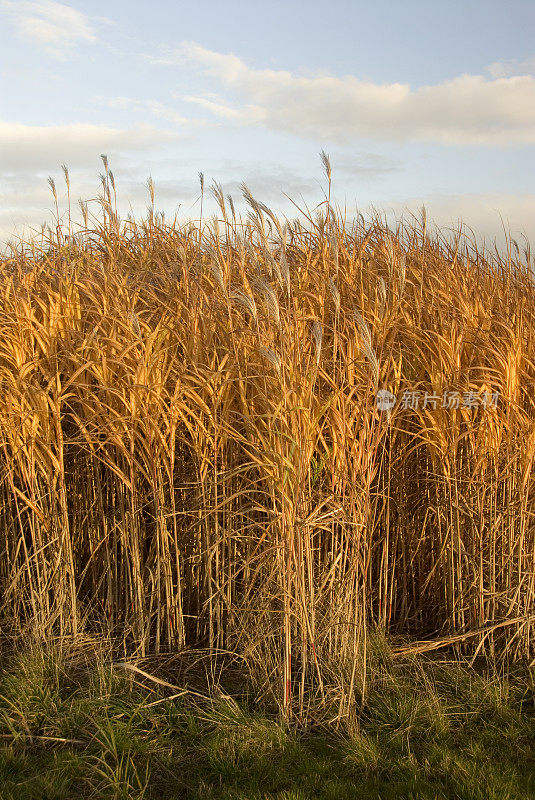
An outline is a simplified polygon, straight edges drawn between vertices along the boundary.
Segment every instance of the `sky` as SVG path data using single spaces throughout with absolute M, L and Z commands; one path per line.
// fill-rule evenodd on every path
M 374 0 L 295 1 L 205 0 L 201 2 L 104 0 L 0 0 L 0 242 L 54 222 L 54 204 L 47 177 L 56 181 L 61 213 L 66 220 L 67 194 L 61 165 L 68 166 L 73 207 L 79 198 L 90 201 L 90 210 L 97 215 L 104 152 L 115 177 L 121 214 L 145 215 L 149 200 L 147 177 L 154 180 L 156 208 L 173 217 L 198 219 L 200 211 L 199 171 L 204 172 L 206 189 L 216 180 L 240 208 L 240 185 L 245 182 L 255 197 L 283 215 L 299 216 L 293 203 L 312 209 L 324 200 L 326 184 L 319 153 L 324 149 L 332 163 L 332 197 L 348 216 L 374 208 L 393 217 L 415 214 L 425 205 L 428 219 L 446 228 L 456 228 L 461 220 L 489 243 L 502 237 L 504 226 L 514 237 L 535 240 L 535 0 Z M 204 213 L 216 212 L 207 192 Z

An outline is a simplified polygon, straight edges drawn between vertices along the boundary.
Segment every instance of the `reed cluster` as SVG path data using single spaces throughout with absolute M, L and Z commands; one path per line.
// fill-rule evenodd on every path
M 211 191 L 221 207 L 217 218 L 195 224 L 169 223 L 151 207 L 147 219 L 120 221 L 115 208 L 106 164 L 104 218 L 66 240 L 59 224 L 57 234 L 21 245 L 0 263 L 0 601 L 4 633 L 31 631 L 39 638 L 68 638 L 100 630 L 132 654 L 174 652 L 193 646 L 231 653 L 249 668 L 261 691 L 271 692 L 284 712 L 306 718 L 311 708 L 335 708 L 339 718 L 347 716 L 364 690 L 369 628 L 421 638 L 448 637 L 474 654 L 534 658 L 535 547 L 533 455 L 535 451 L 535 297 L 529 250 L 490 254 L 463 233 L 451 238 L 426 230 L 425 220 L 389 227 L 378 217 L 348 221 L 330 203 L 285 224 L 243 186 L 249 213 L 241 217 L 216 183 Z M 378 388 L 396 395 L 394 407 L 383 412 L 375 402 Z M 406 392 L 420 393 L 419 404 L 408 405 Z

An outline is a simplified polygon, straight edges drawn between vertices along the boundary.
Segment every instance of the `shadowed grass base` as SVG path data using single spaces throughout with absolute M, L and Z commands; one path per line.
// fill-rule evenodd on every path
M 383 798 L 497 800 L 535 798 L 535 710 L 533 676 L 526 672 L 494 679 L 457 664 L 425 659 L 376 659 L 369 677 L 369 692 L 357 723 L 345 729 L 325 726 L 304 732 L 281 725 L 273 716 L 243 695 L 239 703 L 222 692 L 210 699 L 191 692 L 172 698 L 172 691 L 140 676 L 100 662 L 85 666 L 64 655 L 33 651 L 6 661 L 0 682 L 0 795 L 3 800 L 70 800 L 74 798 L 224 798 L 228 800 L 302 800 L 313 798 L 336 800 Z

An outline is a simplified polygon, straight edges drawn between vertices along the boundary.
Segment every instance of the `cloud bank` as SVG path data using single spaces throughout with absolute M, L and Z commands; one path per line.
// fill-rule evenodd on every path
M 96 34 L 93 22 L 89 16 L 67 5 L 51 0 L 2 0 L 0 7 L 12 20 L 19 35 L 23 38 L 43 47 L 52 55 L 59 58 L 63 58 L 71 52 L 74 46 L 82 44 L 93 44 L 96 40 Z
M 66 163 L 71 167 L 86 166 L 95 160 L 101 152 L 114 153 L 145 150 L 179 140 L 179 135 L 171 131 L 161 130 L 149 125 L 138 125 L 128 129 L 115 128 L 102 125 L 80 124 L 37 126 L 0 121 L 0 173 L 29 172 L 56 169 L 60 163 Z
M 359 137 L 395 142 L 424 141 L 450 145 L 482 145 L 503 147 L 535 144 L 535 77 L 528 75 L 498 76 L 489 78 L 479 75 L 462 75 L 437 85 L 424 86 L 414 89 L 403 83 L 377 84 L 350 75 L 341 77 L 323 74 L 299 75 L 284 70 L 253 69 L 237 56 L 212 51 L 192 42 L 185 42 L 172 52 L 148 59 L 154 64 L 192 66 L 233 93 L 232 102 L 213 102 L 200 93 L 183 98 L 202 106 L 215 115 L 251 124 L 259 124 L 271 129 L 328 142 L 347 144 Z

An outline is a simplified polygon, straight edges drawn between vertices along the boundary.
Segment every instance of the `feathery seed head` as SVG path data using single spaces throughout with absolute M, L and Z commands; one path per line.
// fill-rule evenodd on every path
M 221 184 L 214 180 L 212 186 L 210 190 L 212 195 L 216 201 L 224 216 L 226 212 L 225 206 L 225 202 L 223 190 Z
M 378 360 L 372 345 L 371 332 L 366 322 L 360 313 L 356 309 L 353 313 L 359 329 L 364 353 L 371 365 L 373 374 L 374 386 L 378 386 L 379 368 Z
M 311 331 L 312 337 L 314 341 L 316 350 L 316 364 L 319 365 L 323 335 L 323 331 L 321 323 L 317 320 L 313 320 L 311 326 Z
M 140 326 L 139 321 L 134 311 L 129 314 L 129 318 L 132 329 L 138 338 L 141 338 L 141 330 Z
M 235 288 L 229 295 L 230 299 L 238 305 L 243 306 L 251 315 L 256 323 L 257 317 L 257 312 L 256 305 L 253 298 L 239 288 Z
M 57 194 L 54 179 L 50 176 L 49 176 L 47 181 L 55 200 L 57 200 Z
M 329 157 L 322 148 L 320 154 L 320 158 L 328 181 L 330 182 L 332 173 L 331 169 L 331 165 Z
M 281 375 L 282 363 L 279 355 L 269 347 L 260 347 L 259 352 L 266 360 L 274 366 L 278 374 Z
M 66 185 L 68 190 L 70 189 L 70 183 L 69 172 L 67 166 L 64 164 L 62 164 L 62 168 L 64 175 Z
M 149 176 L 146 183 L 148 189 L 151 202 L 151 205 L 154 206 L 155 192 L 155 188 L 153 180 L 151 176 Z
M 328 286 L 335 305 L 335 309 L 337 314 L 339 314 L 341 305 L 341 301 L 340 292 L 331 276 L 328 281 Z
M 260 278 L 256 278 L 253 283 L 254 287 L 261 293 L 268 314 L 275 323 L 280 327 L 280 310 L 278 301 L 275 293 L 272 287 L 267 282 Z
M 227 289 L 225 283 L 221 266 L 219 259 L 216 253 L 213 253 L 211 262 L 210 267 L 212 274 L 224 295 L 227 296 Z

